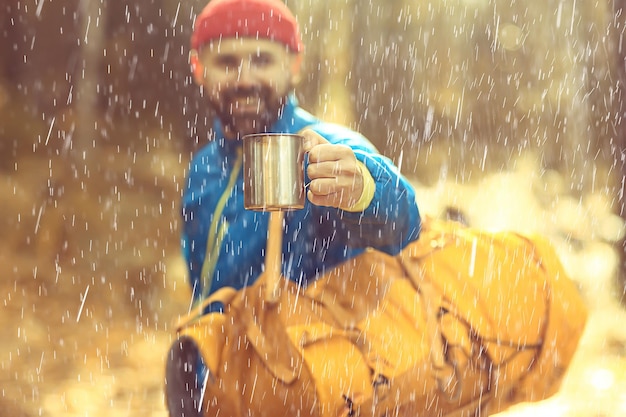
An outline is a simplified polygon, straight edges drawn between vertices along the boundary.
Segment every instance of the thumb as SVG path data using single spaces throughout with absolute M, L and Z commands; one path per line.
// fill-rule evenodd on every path
M 328 142 L 327 140 L 316 132 L 309 128 L 305 128 L 298 133 L 304 137 L 304 142 L 303 146 L 305 152 L 308 152 L 314 147 L 321 144 L 327 144 Z

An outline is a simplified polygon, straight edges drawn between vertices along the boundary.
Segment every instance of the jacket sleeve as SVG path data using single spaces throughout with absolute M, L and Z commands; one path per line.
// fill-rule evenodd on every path
M 409 243 L 418 239 L 421 226 L 421 221 L 414 190 L 411 184 L 400 172 L 390 159 L 380 154 L 366 138 L 355 132 L 339 126 L 322 124 L 312 128 L 332 143 L 346 145 L 352 148 L 357 159 L 367 168 L 375 182 L 375 188 L 374 195 L 368 207 L 359 212 L 351 212 L 339 210 L 339 215 L 345 228 L 347 228 L 350 236 L 349 246 L 373 247 L 390 254 L 395 255 Z

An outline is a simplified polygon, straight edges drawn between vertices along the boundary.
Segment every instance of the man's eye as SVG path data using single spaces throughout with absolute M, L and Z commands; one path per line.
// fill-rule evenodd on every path
M 272 63 L 272 58 L 264 54 L 260 54 L 260 55 L 253 56 L 251 60 L 252 61 L 252 65 L 259 67 L 261 67 L 269 65 Z
M 223 57 L 225 58 L 218 59 L 216 63 L 219 67 L 221 67 L 225 69 L 234 69 L 238 67 L 239 65 L 239 61 L 234 59 Z

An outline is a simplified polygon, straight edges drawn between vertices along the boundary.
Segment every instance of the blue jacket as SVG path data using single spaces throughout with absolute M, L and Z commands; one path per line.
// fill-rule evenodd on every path
M 341 126 L 322 122 L 299 107 L 295 98 L 291 95 L 280 119 L 273 126 L 272 133 L 295 133 L 306 127 L 310 127 L 330 142 L 348 145 L 353 149 L 357 158 L 367 167 L 376 183 L 376 190 L 371 203 L 363 212 L 353 213 L 334 208 L 315 206 L 307 200 L 304 209 L 285 212 L 285 230 L 283 238 L 283 257 L 282 272 L 284 276 L 303 285 L 342 262 L 359 254 L 367 247 L 373 247 L 393 255 L 419 237 L 420 219 L 413 188 L 389 160 L 378 153 L 370 142 L 360 134 Z M 222 128 L 218 121 L 215 126 L 215 138 L 195 155 L 191 162 L 182 204 L 184 227 L 181 242 L 195 301 L 200 301 L 221 287 L 229 286 L 238 289 L 253 283 L 263 271 L 269 213 L 245 210 L 243 195 L 243 171 L 241 167 L 241 141 L 223 139 Z

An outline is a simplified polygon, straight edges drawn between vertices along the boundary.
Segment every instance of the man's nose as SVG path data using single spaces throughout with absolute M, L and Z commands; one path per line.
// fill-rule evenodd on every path
M 249 62 L 243 61 L 239 66 L 238 70 L 237 83 L 240 85 L 250 85 L 255 83 L 255 77 L 254 72 Z

